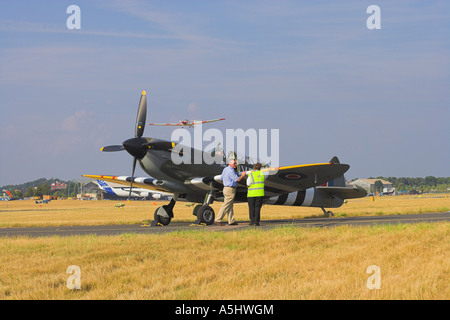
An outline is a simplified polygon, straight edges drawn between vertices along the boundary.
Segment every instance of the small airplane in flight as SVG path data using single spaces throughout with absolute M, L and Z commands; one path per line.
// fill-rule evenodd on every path
M 177 201 L 182 201 L 198 203 L 193 210 L 193 215 L 197 218 L 196 223 L 210 225 L 215 221 L 215 211 L 209 206 L 215 201 L 223 201 L 223 184 L 221 178 L 221 173 L 228 163 L 225 158 L 221 163 L 207 164 L 204 159 L 210 157 L 214 151 L 204 151 L 181 145 L 184 154 L 191 155 L 191 159 L 203 159 L 201 164 L 197 164 L 193 161 L 179 164 L 175 164 L 171 159 L 172 152 L 176 152 L 178 143 L 155 138 L 143 137 L 147 111 L 147 92 L 143 91 L 140 99 L 135 128 L 135 136 L 125 141 L 120 145 L 104 146 L 101 151 L 110 152 L 126 150 L 133 158 L 132 176 L 82 175 L 88 178 L 122 184 L 130 187 L 129 196 L 134 187 L 174 194 L 169 204 L 158 207 L 154 213 L 153 226 L 167 226 L 174 217 L 173 209 Z M 331 215 L 325 208 L 338 208 L 343 204 L 345 199 L 358 198 L 366 196 L 367 192 L 359 186 L 350 186 L 345 184 L 344 173 L 351 167 L 347 164 L 341 164 L 337 157 L 333 157 L 329 162 L 303 165 L 298 165 L 261 169 L 270 173 L 265 180 L 265 196 L 263 200 L 265 204 L 280 205 L 318 207 L 326 214 Z M 247 202 L 247 184 L 243 182 L 236 189 L 235 202 Z M 134 177 L 137 162 L 150 177 Z M 239 163 L 240 170 L 249 172 L 253 169 L 253 165 L 247 161 Z
M 184 119 L 186 120 L 180 120 L 180 122 L 176 123 L 150 123 L 149 125 L 168 126 L 177 126 L 193 128 L 195 125 L 213 122 L 225 120 L 225 118 L 219 118 L 221 119 L 203 120 L 190 120 Z

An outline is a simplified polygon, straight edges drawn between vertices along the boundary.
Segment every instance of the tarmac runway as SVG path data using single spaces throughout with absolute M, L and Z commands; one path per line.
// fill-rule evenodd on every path
M 249 226 L 249 221 L 238 221 L 239 225 L 233 226 L 226 225 L 224 226 L 213 225 L 209 226 L 199 225 L 195 225 L 191 222 L 171 222 L 168 226 L 162 227 L 152 227 L 149 225 L 138 224 L 130 225 L 109 225 L 77 226 L 43 227 L 13 228 L 0 228 L 0 237 L 17 237 L 21 236 L 36 237 L 63 236 L 86 235 L 118 235 L 127 233 L 146 234 L 154 234 L 167 233 L 188 230 L 220 231 L 224 232 L 229 231 L 247 230 L 250 228 L 259 228 L 264 230 L 282 226 L 309 227 L 333 227 L 345 225 L 358 226 L 369 226 L 385 224 L 389 224 L 412 223 L 450 221 L 450 212 L 432 213 L 421 214 L 399 215 L 374 216 L 318 218 L 291 219 L 279 220 L 268 220 L 262 221 L 260 227 L 255 227 Z

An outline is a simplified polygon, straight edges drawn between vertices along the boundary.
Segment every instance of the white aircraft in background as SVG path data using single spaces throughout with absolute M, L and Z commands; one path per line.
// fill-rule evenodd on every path
M 151 195 L 153 199 L 159 200 L 162 197 L 172 197 L 174 194 L 160 192 L 156 191 L 151 191 L 147 189 L 135 188 L 134 187 L 130 195 L 130 188 L 122 185 L 111 185 L 106 182 L 102 180 L 96 180 L 95 182 L 99 187 L 107 193 L 120 197 L 124 197 L 145 198 L 149 197 Z
M 203 120 L 190 120 L 184 119 L 186 120 L 180 120 L 180 122 L 176 123 L 150 123 L 149 125 L 169 126 L 177 126 L 193 128 L 195 125 L 212 122 L 225 120 L 225 118 L 219 118 L 221 119 Z

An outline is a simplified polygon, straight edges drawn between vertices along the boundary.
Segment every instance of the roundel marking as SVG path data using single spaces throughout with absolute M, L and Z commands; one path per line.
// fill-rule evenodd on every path
M 306 177 L 307 176 L 297 173 L 292 172 L 288 172 L 286 173 L 282 173 L 277 176 L 281 178 L 281 179 L 290 180 L 299 180 Z

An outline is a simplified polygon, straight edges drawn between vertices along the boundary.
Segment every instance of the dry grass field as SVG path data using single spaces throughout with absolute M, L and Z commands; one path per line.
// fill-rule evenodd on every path
M 450 256 L 450 229 L 447 223 L 368 227 L 342 227 L 326 229 L 308 229 L 288 227 L 266 231 L 250 229 L 239 232 L 215 232 L 193 231 L 153 235 L 91 236 L 35 238 L 8 238 L 0 240 L 1 259 L 0 264 L 0 299 L 194 299 L 198 300 L 223 299 L 450 299 Z M 71 264 L 80 267 L 81 290 L 69 289 L 66 283 L 70 275 L 65 272 Z M 369 289 L 366 284 L 371 275 L 366 269 L 373 264 L 380 267 L 380 289 Z
M 424 223 L 409 225 L 393 225 L 369 227 L 304 228 L 286 227 L 269 230 L 251 229 L 223 233 L 198 230 L 149 235 L 127 234 L 119 236 L 89 236 L 26 238 L 0 238 L 0 299 L 193 299 L 197 300 L 224 299 L 435 299 L 449 300 L 450 296 L 450 223 Z M 115 201 L 53 201 L 47 205 L 20 201 L 0 204 L 0 227 L 121 223 L 139 223 L 153 216 L 156 206 L 151 202 L 130 202 L 122 211 L 114 207 Z M 369 198 L 350 201 L 341 208 L 333 210 L 336 215 L 391 214 L 448 211 L 450 198 L 410 197 L 380 197 L 371 202 Z M 275 207 L 264 206 L 262 219 L 298 218 L 322 214 L 319 208 Z M 70 276 L 66 271 L 71 264 L 80 267 L 81 289 L 69 289 L 66 284 Z M 373 265 L 380 267 L 380 289 L 368 289 L 367 282 L 372 275 L 366 269 Z M 192 208 L 178 202 L 175 221 L 193 221 Z M 236 205 L 237 220 L 248 220 L 246 204 Z

